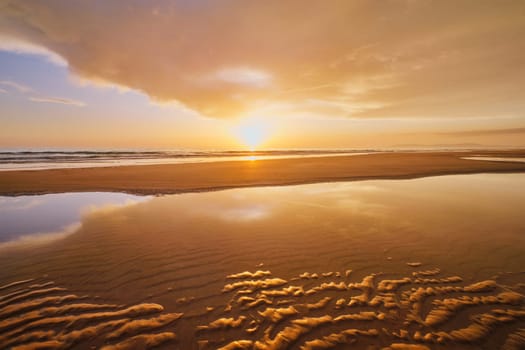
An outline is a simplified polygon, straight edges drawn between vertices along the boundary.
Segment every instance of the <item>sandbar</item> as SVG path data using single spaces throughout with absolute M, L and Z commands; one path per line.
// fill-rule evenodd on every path
M 137 194 L 167 194 L 224 189 L 238 187 L 288 185 L 324 182 L 347 181 L 374 179 L 397 179 L 456 174 L 512 172 L 525 172 L 525 163 L 511 162 L 495 162 L 461 159 L 477 155 L 505 157 L 525 157 L 525 150 L 503 151 L 478 151 L 463 152 L 390 152 L 361 155 L 243 161 L 225 161 L 205 163 L 123 166 L 65 169 L 10 171 L 0 172 L 0 195 L 24 195 L 69 192 L 98 191 L 110 191 Z

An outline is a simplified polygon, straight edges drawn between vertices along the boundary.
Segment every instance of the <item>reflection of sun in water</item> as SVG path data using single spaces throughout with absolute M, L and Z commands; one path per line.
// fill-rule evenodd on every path
M 258 119 L 249 119 L 247 120 L 241 121 L 241 123 L 234 128 L 234 133 L 242 143 L 248 147 L 250 151 L 253 151 L 268 139 L 270 132 L 270 128 L 268 124 L 264 120 Z

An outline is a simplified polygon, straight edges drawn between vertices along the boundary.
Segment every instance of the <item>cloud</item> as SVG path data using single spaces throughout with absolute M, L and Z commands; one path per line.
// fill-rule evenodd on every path
M 449 132 L 435 133 L 436 135 L 445 136 L 486 136 L 509 135 L 514 135 L 525 134 L 525 128 L 507 128 L 503 129 L 496 129 L 476 130 Z
M 30 97 L 29 100 L 34 102 L 45 103 L 63 104 L 67 105 L 71 105 L 81 107 L 85 106 L 84 102 L 72 99 L 65 98 L 51 97 Z
M 6 80 L 0 81 L 0 85 L 3 85 L 15 90 L 23 94 L 30 95 L 37 95 L 37 96 L 29 96 L 28 98 L 30 101 L 42 103 L 50 103 L 70 105 L 78 106 L 80 107 L 85 106 L 84 102 L 73 99 L 56 97 L 43 96 L 39 96 L 35 90 L 30 87 L 20 83 Z M 4 89 L 0 88 L 0 93 L 7 93 L 8 91 Z
M 22 93 L 27 93 L 33 91 L 32 88 L 29 87 L 25 85 L 15 82 L 11 81 L 4 80 L 0 81 L 0 85 L 3 85 Z
M 228 68 L 217 71 L 212 77 L 212 79 L 217 80 L 224 82 L 248 86 L 257 87 L 265 87 L 269 85 L 271 81 L 271 76 L 265 72 L 253 69 L 247 68 Z
M 368 118 L 441 118 L 518 116 L 525 110 L 525 43 L 524 2 L 520 0 L 493 1 L 489 0 L 426 1 L 392 0 L 385 1 L 337 0 L 326 2 L 295 0 L 250 2 L 241 0 L 209 1 L 164 0 L 121 2 L 66 0 L 46 1 L 6 0 L 0 6 L 0 36 L 9 39 L 12 47 L 30 47 L 52 53 L 65 61 L 73 74 L 85 79 L 136 89 L 147 94 L 155 101 L 178 103 L 207 116 L 226 117 L 249 113 L 263 105 L 286 106 L 284 110 L 275 110 L 276 115 L 314 113 L 318 116 Z
M 7 90 L 0 88 L 0 93 L 7 93 Z
M 18 53 L 25 54 L 37 55 L 45 57 L 48 61 L 57 65 L 62 66 L 67 66 L 67 62 L 61 57 L 55 53 L 41 46 L 34 45 L 30 43 L 18 40 L 0 35 L 0 51 L 5 51 Z

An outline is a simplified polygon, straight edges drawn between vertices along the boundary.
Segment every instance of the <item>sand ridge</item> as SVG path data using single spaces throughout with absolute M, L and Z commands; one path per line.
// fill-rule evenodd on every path
M 80 345 L 85 341 L 90 341 L 94 338 L 102 338 L 106 344 L 104 349 L 131 349 L 143 346 L 155 346 L 175 339 L 175 334 L 171 332 L 158 333 L 151 334 L 147 332 L 153 332 L 174 322 L 181 317 L 183 313 L 163 313 L 164 309 L 161 305 L 153 303 L 145 303 L 128 306 L 113 304 L 103 304 L 91 302 L 77 302 L 81 299 L 95 300 L 96 298 L 71 294 L 62 295 L 68 292 L 66 288 L 55 287 L 41 289 L 54 283 L 52 281 L 21 287 L 33 280 L 25 280 L 12 283 L 2 286 L 0 290 L 8 291 L 16 287 L 23 288 L 3 296 L 4 303 L 0 309 L 0 348 L 7 348 L 20 350 L 41 348 L 52 349 L 67 349 Z M 17 295 L 9 299 L 9 295 Z M 151 317 L 152 313 L 159 315 Z
M 506 323 L 523 323 L 525 314 L 523 295 L 491 280 L 487 280 L 464 285 L 456 285 L 464 281 L 458 276 L 439 277 L 440 269 L 414 271 L 411 276 L 395 279 L 380 279 L 381 272 L 366 276 L 359 282 L 346 281 L 347 277 L 339 273 L 324 274 L 338 281 L 322 282 L 310 289 L 316 293 L 306 293 L 303 286 L 292 285 L 285 287 L 268 284 L 251 290 L 252 283 L 248 283 L 235 293 L 232 304 L 226 309 L 225 313 L 235 313 L 235 308 L 243 313 L 242 319 L 218 319 L 237 329 L 247 323 L 246 335 L 261 334 L 261 338 L 233 340 L 219 348 L 224 349 L 327 349 L 343 344 L 372 344 L 365 339 L 389 336 L 392 343 L 383 349 L 432 349 L 434 345 L 470 344 L 474 345 L 489 335 L 491 330 Z M 435 328 L 458 316 L 466 308 L 474 308 L 481 305 L 498 307 L 488 312 L 470 314 L 471 323 L 464 327 L 447 331 Z M 279 307 L 269 306 L 256 312 L 262 319 L 246 312 L 246 299 L 255 300 L 271 298 L 272 305 L 290 304 Z M 343 325 L 349 322 L 358 324 L 360 328 L 348 328 L 309 340 L 309 334 L 318 334 L 320 329 L 330 329 L 335 325 Z M 298 302 L 306 297 L 310 300 L 314 295 L 334 292 L 346 297 L 335 300 L 329 296 L 307 303 Z M 520 333 L 510 333 L 505 341 L 506 346 L 525 345 L 520 339 Z M 296 281 L 315 274 L 323 277 L 323 273 L 306 272 L 291 280 Z M 214 348 L 213 340 L 209 339 L 200 343 L 205 348 Z M 347 297 L 352 290 L 361 291 L 360 295 Z M 451 293 L 459 296 L 452 298 L 439 298 Z M 375 322 L 383 323 L 382 327 L 370 328 Z M 430 305 L 430 311 L 422 310 L 425 304 Z M 311 311 L 317 312 L 318 316 L 308 316 Z M 438 297 L 427 303 L 429 296 Z M 363 307 L 373 309 L 368 311 L 362 311 Z M 434 278 L 423 278 L 419 276 L 434 276 Z M 330 309 L 339 311 L 331 315 Z M 263 307 L 257 303 L 254 308 Z M 199 329 L 208 329 L 204 325 Z M 252 277 L 250 273 L 243 274 Z M 323 315 L 319 311 L 328 313 Z
M 399 276 L 393 279 L 383 278 L 382 272 L 372 273 L 355 282 L 351 274 L 338 273 L 304 272 L 287 280 L 273 276 L 272 271 L 246 271 L 225 276 L 224 281 L 236 280 L 234 289 L 228 282 L 220 293 L 226 301 L 220 317 L 194 327 L 193 346 L 203 349 L 248 349 L 271 350 L 295 348 L 304 350 L 325 349 L 351 345 L 361 348 L 374 345 L 378 349 L 433 349 L 435 345 L 451 347 L 462 344 L 474 346 L 488 337 L 494 329 L 510 324 L 515 325 L 503 340 L 502 349 L 515 349 L 525 345 L 523 330 L 525 326 L 525 297 L 520 286 L 501 285 L 494 280 L 488 280 L 466 283 L 458 276 L 440 276 L 441 272 L 438 268 L 411 272 L 410 276 Z M 103 349 L 128 349 L 178 344 L 177 327 L 184 327 L 185 315 L 181 312 L 166 312 L 163 306 L 155 303 L 143 303 L 125 306 L 114 303 L 100 303 L 92 296 L 78 296 L 65 288 L 55 287 L 52 281 L 30 284 L 34 279 L 7 284 L 0 288 L 4 291 L 0 325 L 0 347 L 18 349 L 46 348 L 63 349 L 88 341 L 94 344 L 103 344 Z M 206 320 L 206 312 L 189 317 Z M 298 285 L 297 281 L 314 282 L 315 286 Z M 187 296 L 185 303 L 190 305 L 197 301 Z M 313 280 L 303 278 L 314 274 L 322 277 Z M 467 315 L 467 322 L 457 323 Z

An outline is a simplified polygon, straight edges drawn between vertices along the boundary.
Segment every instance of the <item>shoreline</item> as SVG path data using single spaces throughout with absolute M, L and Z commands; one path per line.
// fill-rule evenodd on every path
M 113 160 L 106 162 L 65 162 L 59 160 L 55 162 L 49 163 L 40 167 L 32 167 L 35 162 L 23 163 L 26 167 L 11 168 L 5 169 L 0 168 L 0 172 L 23 171 L 36 171 L 62 169 L 78 169 L 101 168 L 109 168 L 127 166 L 165 165 L 174 164 L 190 164 L 205 163 L 220 162 L 261 160 L 282 159 L 308 158 L 321 157 L 344 156 L 349 156 L 362 155 L 374 153 L 385 153 L 377 151 L 377 152 L 332 153 L 314 154 L 300 155 L 302 154 L 278 155 L 250 155 L 211 157 L 180 157 L 152 159 L 137 159 L 130 163 L 128 159 Z
M 245 187 L 279 186 L 317 183 L 390 179 L 408 179 L 432 176 L 481 173 L 518 173 L 525 172 L 525 163 L 511 162 L 498 162 L 461 159 L 467 156 L 484 156 L 525 157 L 525 151 L 481 151 L 477 150 L 469 152 L 460 151 L 450 152 L 422 152 L 414 153 L 400 152 L 345 156 L 316 157 L 198 163 L 151 165 L 138 165 L 107 167 L 36 170 L 0 172 L 0 196 L 11 196 L 34 195 L 69 192 L 120 192 L 138 195 L 156 195 L 211 191 Z

